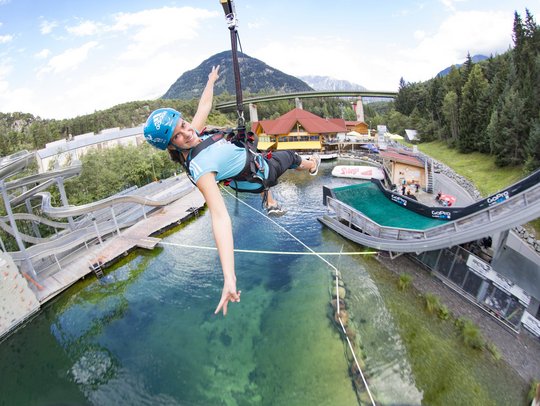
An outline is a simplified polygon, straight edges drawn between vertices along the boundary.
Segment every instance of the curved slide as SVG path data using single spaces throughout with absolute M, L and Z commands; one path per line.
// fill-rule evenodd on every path
M 86 218 L 81 221 L 77 229 L 63 231 L 63 235 L 41 241 L 37 244 L 25 249 L 25 253 L 18 251 L 9 253 L 15 261 L 20 261 L 28 257 L 33 261 L 54 254 L 58 254 L 77 247 L 86 242 L 98 238 L 98 230 L 101 237 L 136 223 L 142 215 L 141 206 L 160 207 L 170 204 L 191 192 L 194 187 L 185 175 L 182 180 L 172 179 L 165 181 L 156 186 L 150 184 L 152 197 L 143 196 L 135 194 L 111 196 L 105 199 L 81 206 L 55 207 L 50 204 L 51 195 L 47 192 L 39 193 L 34 196 L 42 199 L 42 211 L 52 217 L 61 218 L 87 214 L 96 220 L 99 216 L 100 210 L 105 209 L 105 213 L 97 224 L 97 229 L 92 219 Z M 111 208 L 118 212 L 118 206 L 125 204 L 122 212 L 112 216 Z M 140 188 L 131 193 L 148 193 L 149 189 Z M 159 192 L 155 193 L 157 188 L 159 186 Z M 126 206 L 125 203 L 133 203 Z
M 23 151 L 0 159 L 0 182 L 5 191 L 31 187 L 18 196 L 8 196 L 11 207 L 15 207 L 30 199 L 41 199 L 41 212 L 53 219 L 26 213 L 13 213 L 12 218 L 16 221 L 28 221 L 44 224 L 61 230 L 58 234 L 44 238 L 38 237 L 18 232 L 21 240 L 34 245 L 27 247 L 22 251 L 8 252 L 15 261 L 22 261 L 28 258 L 33 261 L 55 254 L 56 255 L 78 247 L 85 243 L 134 224 L 149 211 L 170 204 L 191 192 L 195 188 L 185 176 L 172 178 L 147 185 L 141 188 L 132 188 L 113 196 L 86 205 L 57 207 L 51 205 L 51 194 L 44 191 L 51 186 L 59 179 L 65 179 L 79 175 L 82 169 L 80 164 L 57 170 L 33 175 L 7 182 L 5 180 L 25 169 L 34 158 L 34 154 L 27 151 Z M 14 236 L 15 232 L 7 217 L 0 217 L 0 228 Z M 77 220 L 68 223 L 52 220 L 55 219 L 78 217 Z

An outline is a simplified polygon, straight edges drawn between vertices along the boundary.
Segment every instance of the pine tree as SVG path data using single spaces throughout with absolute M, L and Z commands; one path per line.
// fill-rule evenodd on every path
M 471 69 L 468 79 L 463 88 L 462 95 L 462 102 L 460 108 L 460 129 L 458 139 L 458 147 L 461 152 L 471 152 L 475 151 L 486 152 L 490 151 L 489 140 L 486 140 L 486 128 L 488 124 L 490 115 L 488 103 L 488 83 L 483 75 L 482 70 L 477 63 Z
M 527 171 L 533 171 L 540 168 L 540 116 L 532 123 L 527 144 L 527 159 L 525 167 Z
M 442 109 L 444 117 L 450 131 L 450 142 L 453 146 L 457 142 L 459 135 L 459 107 L 457 94 L 453 91 L 449 91 L 444 98 L 443 105 Z
M 491 148 L 495 155 L 497 165 L 502 166 L 512 166 L 523 165 L 525 162 L 525 154 L 524 147 L 528 139 L 528 135 L 527 126 L 523 119 L 524 109 L 524 102 L 519 95 L 514 86 L 510 86 L 510 88 L 505 92 L 501 110 L 499 116 L 499 127 L 495 131 L 495 138 L 491 139 Z

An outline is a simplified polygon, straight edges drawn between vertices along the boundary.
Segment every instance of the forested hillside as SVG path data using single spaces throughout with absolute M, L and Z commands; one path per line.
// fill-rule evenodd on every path
M 505 53 L 476 64 L 469 58 L 459 69 L 453 68 L 447 76 L 434 78 L 426 82 L 408 83 L 402 78 L 394 110 L 386 117 L 392 132 L 401 132 L 405 127 L 418 129 L 422 141 L 442 140 L 464 153 L 476 151 L 493 155 L 498 166 L 510 166 L 525 165 L 526 170 L 533 170 L 540 167 L 540 30 L 531 13 L 527 10 L 524 20 L 516 11 L 514 15 L 513 34 L 514 47 Z

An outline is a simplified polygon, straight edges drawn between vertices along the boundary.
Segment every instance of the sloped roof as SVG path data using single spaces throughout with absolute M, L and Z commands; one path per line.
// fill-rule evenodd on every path
M 298 122 L 308 133 L 331 133 L 346 132 L 347 130 L 344 120 L 338 119 L 327 120 L 302 109 L 296 108 L 274 120 L 265 120 L 254 123 L 254 128 L 255 130 L 257 125 L 261 125 L 265 133 L 271 135 L 278 135 L 290 133 Z M 335 120 L 341 124 L 337 124 L 334 120 Z
M 386 151 L 380 151 L 380 155 L 381 157 L 389 159 L 393 161 L 397 161 L 419 167 L 424 167 L 424 163 L 420 159 L 416 157 L 411 155 L 398 153 L 397 151 L 390 149 Z
M 260 120 L 262 121 L 254 122 L 252 125 L 252 131 L 256 133 L 257 127 L 261 127 L 263 132 L 267 134 L 273 134 L 270 132 L 276 120 Z

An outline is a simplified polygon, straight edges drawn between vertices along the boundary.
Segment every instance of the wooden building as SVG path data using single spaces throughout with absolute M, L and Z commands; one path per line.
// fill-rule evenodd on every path
M 344 119 L 324 119 L 314 114 L 299 108 L 296 108 L 274 120 L 262 120 L 253 123 L 251 129 L 259 138 L 259 149 L 264 150 L 293 150 L 304 153 L 319 152 L 326 152 L 326 145 L 331 145 L 333 139 L 337 139 L 338 134 L 345 134 L 347 130 Z

